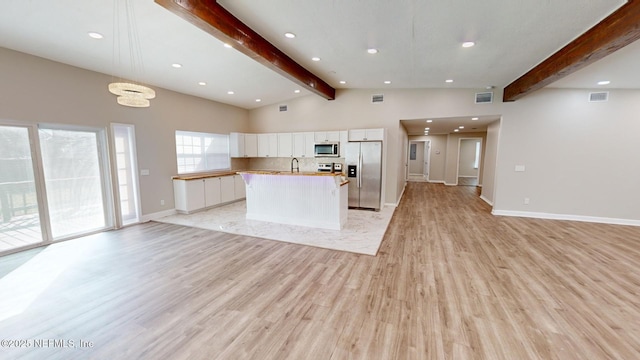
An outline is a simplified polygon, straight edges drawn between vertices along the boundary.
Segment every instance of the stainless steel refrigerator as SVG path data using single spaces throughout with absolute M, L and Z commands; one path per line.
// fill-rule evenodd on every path
M 372 141 L 370 142 L 348 142 L 346 150 L 346 171 L 347 177 L 350 181 L 348 185 L 348 206 L 352 208 L 365 208 L 379 210 L 381 201 L 382 160 L 382 142 L 378 141 Z

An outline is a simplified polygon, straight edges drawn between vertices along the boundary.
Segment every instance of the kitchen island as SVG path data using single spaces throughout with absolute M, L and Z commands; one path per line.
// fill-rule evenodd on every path
M 335 173 L 268 171 L 239 171 L 246 185 L 247 219 L 319 228 L 339 230 L 347 223 L 348 197 L 348 180 L 344 180 L 341 173 Z

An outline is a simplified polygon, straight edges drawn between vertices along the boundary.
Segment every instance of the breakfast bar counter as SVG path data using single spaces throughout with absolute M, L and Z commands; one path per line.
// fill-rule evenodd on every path
M 319 228 L 339 230 L 347 223 L 348 197 L 348 181 L 339 173 L 267 171 L 239 171 L 246 185 L 247 219 Z

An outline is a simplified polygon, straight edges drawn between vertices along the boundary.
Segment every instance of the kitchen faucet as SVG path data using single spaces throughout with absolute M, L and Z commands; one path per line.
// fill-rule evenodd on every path
M 298 159 L 294 157 L 293 159 L 292 157 L 291 164 L 291 170 L 292 174 L 294 170 L 294 164 L 293 166 L 294 159 L 296 163 L 296 167 L 295 168 L 299 174 L 299 163 Z

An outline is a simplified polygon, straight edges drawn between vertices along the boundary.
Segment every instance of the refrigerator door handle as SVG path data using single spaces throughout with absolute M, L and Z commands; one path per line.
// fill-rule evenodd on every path
M 358 166 L 359 170 L 357 180 L 357 187 L 360 188 L 362 187 L 362 151 L 359 152 Z

